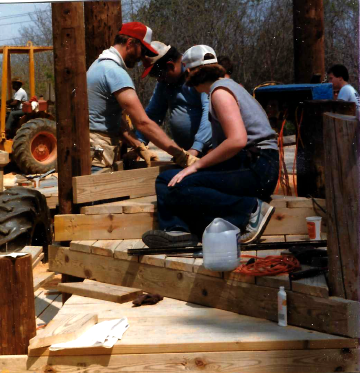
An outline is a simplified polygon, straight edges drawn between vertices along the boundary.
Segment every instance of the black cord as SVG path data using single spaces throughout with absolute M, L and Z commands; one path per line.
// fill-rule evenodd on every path
M 327 213 L 327 212 L 323 207 L 318 204 L 314 198 L 313 196 L 312 198 L 312 196 L 308 194 L 306 197 L 309 198 L 311 198 L 312 202 L 318 206 L 326 215 Z

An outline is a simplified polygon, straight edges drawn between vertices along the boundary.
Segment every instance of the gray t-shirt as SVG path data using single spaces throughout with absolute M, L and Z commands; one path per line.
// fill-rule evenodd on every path
M 341 88 L 338 95 L 338 100 L 342 100 L 350 102 L 355 102 L 357 110 L 359 110 L 360 108 L 360 97 L 358 93 L 350 84 L 347 84 Z
M 220 79 L 211 86 L 210 93 L 210 104 L 209 108 L 212 131 L 213 147 L 215 148 L 224 141 L 226 137 L 219 121 L 218 120 L 211 104 L 211 94 L 216 88 L 223 87 L 232 93 L 236 99 L 239 106 L 241 115 L 247 132 L 247 144 L 245 148 L 249 148 L 253 146 L 263 149 L 278 149 L 277 142 L 277 136 L 275 132 L 271 127 L 267 116 L 264 110 L 258 102 L 240 85 L 231 79 L 224 78 L 226 79 Z
M 104 51 L 102 55 L 91 65 L 87 73 L 87 84 L 88 94 L 89 114 L 90 130 L 95 131 L 104 132 L 111 135 L 115 135 L 119 133 L 122 109 L 112 93 L 124 88 L 130 88 L 135 89 L 134 85 L 130 77 L 125 68 L 121 66 L 123 62 L 114 49 L 114 47 Z

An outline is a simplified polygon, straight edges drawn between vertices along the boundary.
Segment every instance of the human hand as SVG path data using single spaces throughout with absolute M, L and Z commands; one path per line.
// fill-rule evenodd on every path
M 198 169 L 195 162 L 194 164 L 184 169 L 174 176 L 169 183 L 168 186 L 171 187 L 175 186 L 178 182 L 179 183 L 187 176 L 197 172 L 198 170 Z
M 134 149 L 135 153 L 143 159 L 145 160 L 147 167 L 151 167 L 151 161 L 159 161 L 157 154 L 149 150 L 148 149 L 145 145 L 146 144 L 142 143 Z
M 196 157 L 198 157 L 199 153 L 200 152 L 194 149 L 189 149 L 187 152 L 192 155 Z
M 174 154 L 174 159 L 175 163 L 184 168 L 188 167 L 195 163 L 195 162 L 199 160 L 199 159 L 183 149 L 179 149 L 175 155 Z

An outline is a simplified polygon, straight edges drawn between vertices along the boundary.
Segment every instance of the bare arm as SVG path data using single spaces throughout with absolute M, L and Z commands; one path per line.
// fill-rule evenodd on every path
M 114 95 L 120 105 L 128 114 L 132 122 L 138 130 L 144 134 L 150 141 L 163 150 L 172 155 L 175 155 L 180 149 L 165 133 L 156 123 L 149 119 L 135 91 L 130 88 L 125 88 L 114 93 Z M 122 131 L 125 138 L 132 146 L 138 146 L 140 142 L 126 129 L 122 127 Z
M 226 138 L 220 145 L 191 166 L 185 169 L 179 173 L 170 181 L 169 186 L 173 186 L 181 181 L 186 176 L 196 172 L 200 169 L 206 168 L 225 161 L 236 155 L 240 150 L 246 146 L 247 142 L 247 134 L 239 108 L 235 99 L 231 93 L 223 89 L 217 89 L 212 94 L 211 100 L 212 106 L 216 113 L 217 117 L 220 122 Z

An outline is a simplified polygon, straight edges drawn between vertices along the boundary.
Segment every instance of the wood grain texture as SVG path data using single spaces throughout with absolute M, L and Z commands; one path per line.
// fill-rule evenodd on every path
M 204 352 L 157 354 L 142 354 L 104 355 L 57 356 L 29 357 L 22 355 L 18 357 L 10 356 L 0 356 L 0 368 L 3 370 L 11 368 L 11 373 L 21 373 L 25 372 L 40 373 L 47 373 L 49 368 L 59 372 L 65 371 L 69 373 L 89 373 L 89 367 L 99 373 L 129 371 L 129 366 L 133 371 L 142 372 L 153 372 L 161 370 L 169 372 L 177 372 L 186 370 L 186 372 L 198 372 L 205 369 L 214 372 L 220 372 L 277 373 L 304 373 L 333 372 L 337 371 L 354 373 L 358 371 L 359 352 L 355 348 L 344 351 L 339 348 L 332 349 L 268 351 L 243 351 L 221 352 Z
M 326 279 L 324 274 L 322 274 L 317 276 L 294 281 L 291 282 L 291 287 L 292 291 L 302 293 L 309 294 L 314 296 L 328 298 L 329 296 L 329 291 Z M 302 265 L 302 270 L 305 270 L 311 268 L 310 266 Z
M 174 166 L 161 166 L 159 167 L 152 167 L 144 169 L 121 171 L 98 175 L 81 176 L 73 178 L 73 198 L 75 203 L 83 203 L 108 199 L 128 196 L 132 198 L 146 196 L 155 195 L 155 179 L 160 173 Z
M 42 272 L 38 273 L 34 276 L 33 281 L 34 291 L 38 290 L 39 288 L 47 282 L 51 280 L 55 275 L 55 273 L 53 272 Z
M 32 264 L 31 255 L 26 255 L 15 259 L 8 257 L 0 257 L 0 282 L 1 286 L 0 297 L 0 355 L 14 355 L 26 353 L 30 339 L 36 335 L 35 313 Z
M 62 283 L 58 284 L 58 290 L 62 292 L 68 293 L 91 298 L 100 299 L 113 302 L 120 303 L 124 303 L 133 300 L 144 292 L 140 289 L 136 289 L 122 286 L 111 285 L 89 280 L 85 280 L 84 282 L 80 283 Z
M 62 343 L 74 340 L 81 336 L 81 335 L 98 322 L 98 318 L 97 314 L 89 314 L 85 315 L 79 314 L 81 315 L 72 315 L 62 318 L 58 318 L 52 321 L 47 325 L 45 329 L 38 333 L 38 335 L 30 341 L 30 348 L 34 349 L 42 347 L 49 346 L 56 343 Z
M 95 255 L 72 251 L 66 248 L 51 246 L 49 250 L 49 264 L 51 270 L 84 278 L 95 279 L 99 281 L 117 285 L 140 288 L 149 292 L 157 292 L 161 295 L 221 309 L 276 321 L 277 317 L 277 289 L 265 287 L 234 281 L 164 268 L 123 260 L 104 257 L 99 261 Z M 340 335 L 355 337 L 359 335 L 359 306 L 358 302 L 335 298 L 324 299 L 303 294 L 288 292 L 288 307 L 289 313 L 288 320 L 289 324 Z
M 43 250 L 43 247 L 41 246 L 25 246 L 21 251 L 21 252 L 30 254 L 32 258 L 32 262 L 33 262 L 39 257 Z
M 119 214 L 97 215 L 85 215 L 77 214 L 65 215 L 56 215 L 54 225 L 56 241 L 101 240 L 137 239 L 142 237 L 143 233 L 149 230 L 156 229 L 157 225 L 156 220 L 153 213 L 141 213 L 137 214 Z
M 329 225 L 328 238 L 329 268 L 329 283 L 332 294 L 354 300 L 359 300 L 359 198 L 359 174 L 358 123 L 355 117 L 326 113 L 324 117 L 325 176 L 326 193 L 328 197 L 326 201 Z

